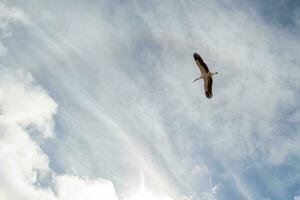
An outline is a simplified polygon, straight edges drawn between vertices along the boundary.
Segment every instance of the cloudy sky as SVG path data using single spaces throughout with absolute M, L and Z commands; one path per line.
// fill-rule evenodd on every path
M 185 200 L 300 200 L 300 3 L 296 0 L 255 0 L 250 2 L 235 0 L 177 0 L 126 0 L 72 0 L 0 0 L 0 199 L 7 200 Z M 195 52 L 200 53 L 211 70 L 220 72 L 214 79 L 213 98 L 208 101 L 203 92 L 203 82 L 191 83 L 200 74 L 191 55 Z

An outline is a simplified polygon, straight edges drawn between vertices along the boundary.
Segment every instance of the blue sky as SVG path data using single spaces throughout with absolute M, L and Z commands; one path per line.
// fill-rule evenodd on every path
M 295 13 L 298 9 L 299 11 L 300 2 L 295 0 L 282 0 L 276 1 L 267 0 L 263 1 L 254 1 L 253 5 L 257 12 L 265 19 L 267 23 L 272 23 L 277 25 L 288 26 L 288 28 L 293 28 L 295 25 L 294 21 Z
M 0 163 L 5 168 L 0 169 L 0 199 L 40 199 L 63 200 L 73 199 L 144 200 L 228 200 L 236 199 L 255 200 L 300 199 L 299 136 L 300 109 L 299 104 L 300 68 L 300 4 L 296 1 L 254 1 L 250 3 L 235 0 L 229 1 L 149 1 L 72 1 L 2 0 L 0 4 L 0 109 L 1 150 Z M 212 71 L 218 71 L 213 88 L 214 97 L 210 100 L 206 99 L 201 82 L 191 84 L 200 75 L 192 56 L 193 52 L 199 52 Z

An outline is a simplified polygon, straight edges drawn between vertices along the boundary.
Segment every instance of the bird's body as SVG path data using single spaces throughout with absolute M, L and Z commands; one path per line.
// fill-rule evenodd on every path
M 194 82 L 200 79 L 203 79 L 204 83 L 204 87 L 206 96 L 207 98 L 211 98 L 213 96 L 212 93 L 212 85 L 213 83 L 212 76 L 218 73 L 216 72 L 214 73 L 210 72 L 207 66 L 204 62 L 199 54 L 195 53 L 193 55 L 197 65 L 200 70 L 201 74 L 202 75 L 198 78 L 194 80 Z
M 205 73 L 201 74 L 200 79 L 208 78 L 213 76 L 214 74 L 215 73 L 207 72 L 209 73 Z

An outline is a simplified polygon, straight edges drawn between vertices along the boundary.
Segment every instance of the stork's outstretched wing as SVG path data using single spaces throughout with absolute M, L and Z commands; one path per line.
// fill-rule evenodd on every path
M 199 54 L 195 53 L 193 55 L 197 65 L 199 67 L 201 74 L 204 74 L 209 72 L 209 70 L 207 66 L 204 62 Z
M 211 98 L 213 95 L 212 96 L 212 91 L 213 79 L 210 77 L 204 79 L 204 83 L 205 93 L 207 98 Z

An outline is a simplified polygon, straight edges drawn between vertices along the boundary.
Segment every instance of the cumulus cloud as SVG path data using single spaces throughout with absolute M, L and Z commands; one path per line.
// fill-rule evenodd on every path
M 0 74 L 0 106 L 1 110 L 0 123 L 1 136 L 0 145 L 1 149 L 0 158 L 1 167 L 0 172 L 1 176 L 0 181 L 1 185 L 0 194 L 1 199 L 8 199 L 12 200 L 25 199 L 65 200 L 74 199 L 95 199 L 104 198 L 108 200 L 118 200 L 112 183 L 106 180 L 102 179 L 89 180 L 88 178 L 83 178 L 73 175 L 64 174 L 60 175 L 55 174 L 49 167 L 49 160 L 47 156 L 36 142 L 30 136 L 30 131 L 39 131 L 44 138 L 53 135 L 53 116 L 56 112 L 57 105 L 42 88 L 38 87 L 30 75 L 19 71 L 2 70 Z M 50 173 L 50 180 L 45 182 L 43 188 L 39 183 L 43 181 Z
M 1 70 L 1 104 L 2 122 L 8 124 L 15 124 L 21 127 L 25 127 L 26 128 L 32 126 L 42 133 L 47 137 L 53 135 L 53 123 L 52 115 L 56 110 L 56 105 L 50 97 L 39 87 L 32 84 L 33 80 L 30 74 L 25 74 L 20 71 L 14 72 L 14 76 L 10 74 L 9 70 Z
M 66 175 L 62 175 L 64 176 L 58 176 L 56 180 L 56 187 L 58 198 L 58 199 L 65 200 L 70 200 L 75 199 L 73 200 L 89 199 L 93 200 L 100 199 L 117 200 L 118 199 L 115 193 L 115 190 L 111 182 L 102 179 L 92 180 L 84 179 L 74 176 Z

